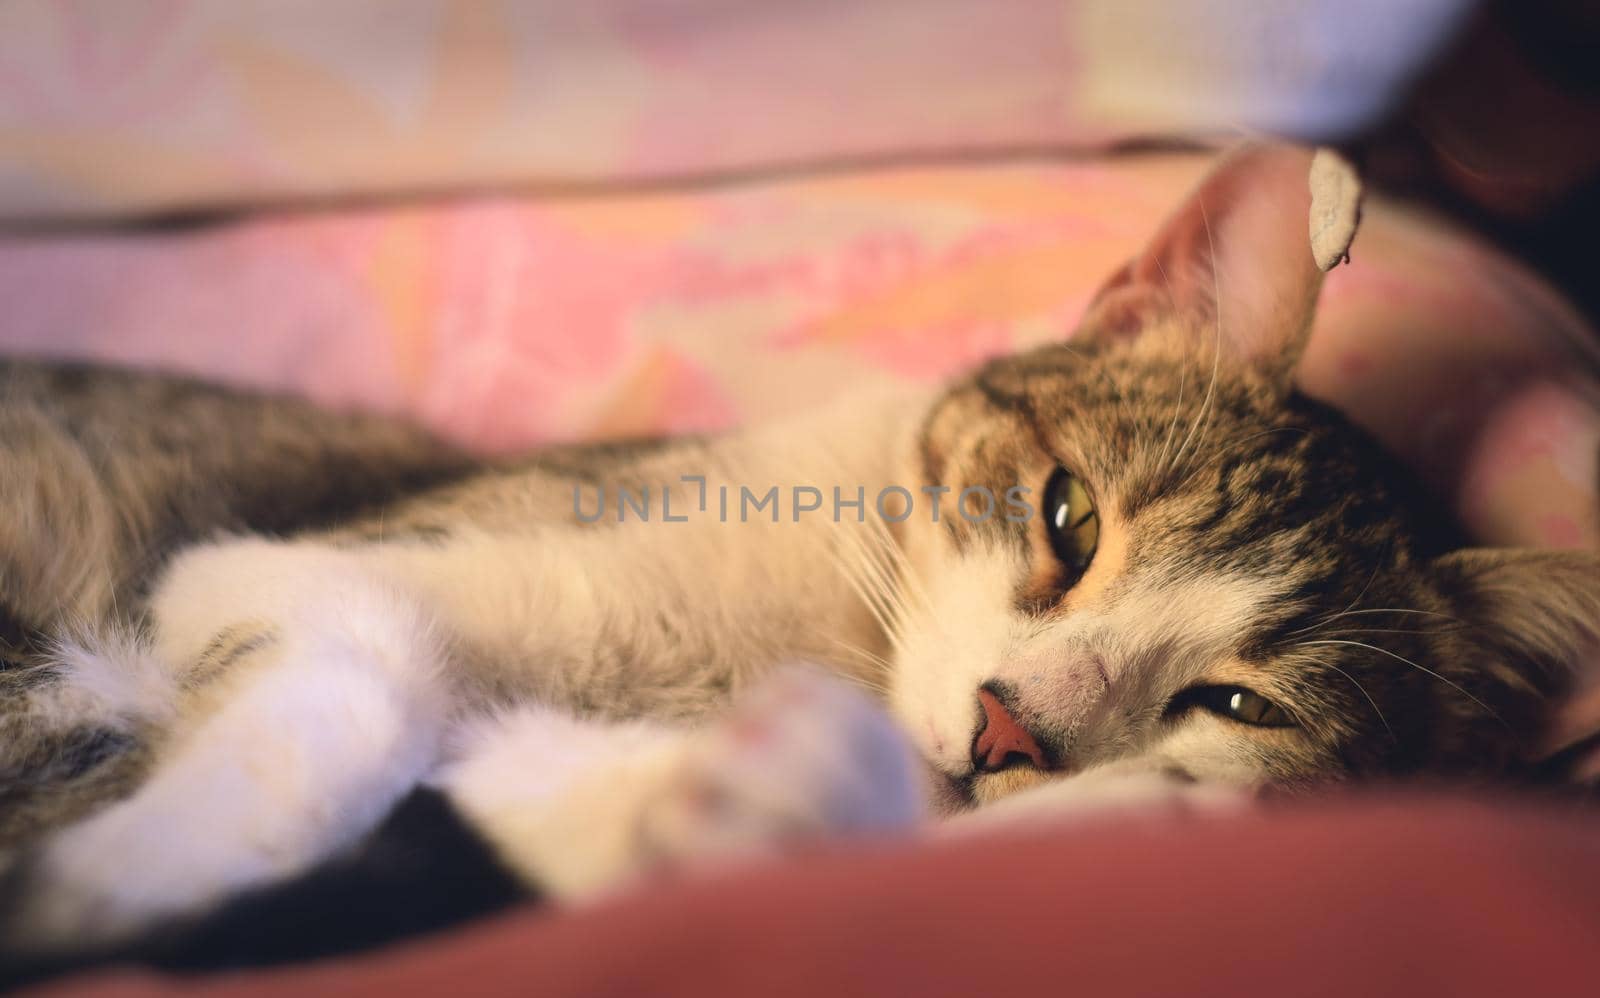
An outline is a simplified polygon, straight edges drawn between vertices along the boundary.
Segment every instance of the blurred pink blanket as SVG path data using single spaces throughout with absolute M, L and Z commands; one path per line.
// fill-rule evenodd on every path
M 1397 92 L 1471 4 L 1470 0 L 1223 0 L 1175 5 L 1163 0 L 581 0 L 340 0 L 333 4 L 268 0 L 9 0 L 0 6 L 0 219 L 98 218 L 212 206 L 514 185 L 568 185 L 926 156 L 933 153 L 1013 154 L 1019 149 L 1096 149 L 1128 135 L 1213 134 L 1241 126 L 1304 137 L 1350 134 L 1393 105 Z
M 375 210 L 259 216 L 240 223 L 176 233 L 0 237 L 0 349 L 162 367 L 309 394 L 328 403 L 410 412 L 450 435 L 485 448 L 522 447 L 542 440 L 692 431 L 795 412 L 849 388 L 941 378 L 995 353 L 1066 336 L 1097 285 L 1144 241 L 1205 167 L 1203 157 L 1167 155 L 1070 163 L 910 168 L 681 192 L 537 200 L 471 199 Z M 1485 542 L 1600 547 L 1593 334 L 1556 294 L 1513 262 L 1439 223 L 1379 204 L 1370 206 L 1350 264 L 1332 273 L 1301 381 L 1310 392 L 1339 403 L 1416 466 Z

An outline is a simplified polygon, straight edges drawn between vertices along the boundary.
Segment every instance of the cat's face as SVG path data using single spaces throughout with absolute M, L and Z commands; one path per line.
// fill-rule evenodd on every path
M 926 418 L 917 458 L 920 484 L 1026 490 L 1031 518 L 945 516 L 904 529 L 908 560 L 890 701 L 917 745 L 962 795 L 983 802 L 1041 781 L 1129 760 L 1200 779 L 1286 788 L 1355 775 L 1499 768 L 1516 756 L 1600 610 L 1600 565 L 1590 556 L 1449 551 L 1441 520 L 1364 434 L 1333 411 L 1291 391 L 1289 377 L 1321 275 L 1298 263 L 1273 277 L 1269 258 L 1236 300 L 1209 269 L 1228 259 L 1210 236 L 1202 266 L 1173 258 L 1173 225 L 1156 246 L 1158 268 L 1208 281 L 1194 308 L 1170 281 L 1145 298 L 1125 271 L 1074 342 L 995 362 L 942 397 Z M 1237 161 L 1218 175 L 1247 168 L 1257 190 L 1263 165 Z M 1207 186 L 1213 211 L 1229 204 L 1215 177 Z M 1254 253 L 1272 254 L 1258 225 L 1246 242 Z M 1229 311 L 1252 326 L 1244 337 L 1227 330 Z M 1282 238 L 1304 242 L 1303 214 Z

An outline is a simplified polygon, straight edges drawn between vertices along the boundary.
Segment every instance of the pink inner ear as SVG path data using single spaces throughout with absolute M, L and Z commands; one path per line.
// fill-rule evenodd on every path
M 1285 145 L 1251 145 L 1229 155 L 1168 220 L 1143 253 L 1123 267 L 1101 288 L 1084 324 L 1089 336 L 1130 336 L 1165 316 L 1176 316 L 1191 334 L 1211 337 L 1220 328 L 1226 355 L 1274 373 L 1289 371 L 1302 348 L 1322 276 L 1312 256 L 1309 234 L 1310 193 L 1308 180 L 1311 152 Z
M 1159 313 L 1172 308 L 1175 303 L 1168 295 L 1136 277 L 1136 260 L 1125 265 L 1113 274 L 1096 292 L 1082 325 L 1098 338 L 1121 339 L 1133 337 Z

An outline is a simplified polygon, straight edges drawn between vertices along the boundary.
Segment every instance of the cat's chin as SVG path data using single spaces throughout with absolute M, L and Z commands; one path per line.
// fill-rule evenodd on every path
M 1049 781 L 1049 774 L 1033 767 L 1024 765 L 1011 767 L 997 772 L 976 774 L 968 783 L 971 806 L 985 805 Z
M 971 810 L 977 803 L 972 794 L 971 776 L 956 776 L 945 771 L 930 761 L 924 760 L 926 779 L 925 799 L 930 814 L 936 817 L 948 817 Z
M 941 817 L 949 817 L 976 809 L 1050 781 L 1050 774 L 1028 766 L 1018 766 L 992 773 L 970 773 L 958 776 L 948 773 L 930 762 L 926 766 L 928 778 L 927 802 L 931 814 Z

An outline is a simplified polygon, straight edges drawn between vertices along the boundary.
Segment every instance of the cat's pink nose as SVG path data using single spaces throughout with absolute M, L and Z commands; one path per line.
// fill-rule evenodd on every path
M 978 698 L 986 719 L 974 740 L 972 751 L 973 766 L 980 772 L 993 772 L 1025 759 L 1041 770 L 1048 769 L 1046 756 L 1035 739 L 1013 716 L 998 696 L 988 688 L 979 688 Z

